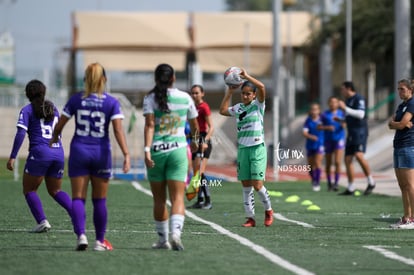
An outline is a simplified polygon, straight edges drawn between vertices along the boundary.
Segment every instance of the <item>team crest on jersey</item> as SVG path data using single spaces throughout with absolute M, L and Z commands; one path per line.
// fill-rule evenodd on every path
M 405 106 L 402 110 L 402 112 L 405 112 L 407 108 L 407 106 Z

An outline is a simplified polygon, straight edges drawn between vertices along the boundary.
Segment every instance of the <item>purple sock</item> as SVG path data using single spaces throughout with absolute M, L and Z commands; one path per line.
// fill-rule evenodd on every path
M 30 192 L 25 195 L 26 201 L 35 219 L 38 224 L 42 221 L 46 219 L 46 217 L 44 213 L 41 201 L 37 193 L 33 191 L 31 192 Z
M 93 218 L 95 229 L 96 235 L 96 239 L 103 243 L 105 236 L 107 221 L 107 215 L 106 198 L 101 198 L 99 199 L 92 199 L 93 204 L 94 208 L 93 213 Z
M 315 182 L 318 186 L 320 183 L 321 169 L 317 168 L 319 169 L 316 169 L 314 175 L 315 173 Z
M 75 198 L 73 199 L 72 200 L 72 221 L 74 229 L 74 231 L 79 237 L 81 234 L 85 234 L 86 215 L 85 206 L 85 199 Z
M 309 170 L 309 174 L 313 183 L 314 180 L 314 172 L 311 168 L 311 170 Z
M 72 206 L 72 202 L 71 199 L 67 193 L 63 191 L 60 191 L 56 193 L 54 197 L 55 201 L 57 202 L 66 210 L 70 217 L 71 217 Z
M 327 179 L 328 185 L 331 185 L 331 174 L 330 173 L 326 175 Z
M 335 185 L 338 185 L 339 180 L 340 176 L 340 174 L 339 173 L 335 173 Z

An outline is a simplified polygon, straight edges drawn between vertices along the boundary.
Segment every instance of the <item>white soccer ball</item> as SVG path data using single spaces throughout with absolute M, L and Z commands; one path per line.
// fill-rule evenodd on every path
M 233 66 L 233 67 L 228 68 L 224 73 L 224 81 L 226 85 L 233 86 L 237 86 L 241 85 L 244 81 L 239 74 L 243 71 L 238 67 Z

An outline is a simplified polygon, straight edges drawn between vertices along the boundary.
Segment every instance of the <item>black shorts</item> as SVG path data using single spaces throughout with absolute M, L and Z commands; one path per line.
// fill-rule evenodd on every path
M 208 148 L 204 150 L 203 157 L 207 159 L 208 159 L 211 153 L 212 149 L 212 145 L 210 141 L 208 141 L 207 144 L 208 144 Z M 201 157 L 201 148 L 200 143 L 198 151 L 193 153 L 192 154 L 192 160 L 193 160 L 197 157 Z
M 366 143 L 362 143 L 360 144 L 350 144 L 345 146 L 345 156 L 354 155 L 356 154 L 354 153 L 360 152 L 365 153 L 366 149 Z

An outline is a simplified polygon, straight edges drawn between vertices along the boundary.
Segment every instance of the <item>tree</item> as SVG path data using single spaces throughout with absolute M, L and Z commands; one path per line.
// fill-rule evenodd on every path
M 352 39 L 353 57 L 357 59 L 361 59 L 381 64 L 386 64 L 392 62 L 393 58 L 394 28 L 394 0 L 365 0 L 363 1 L 353 1 L 352 20 Z M 334 38 L 334 52 L 337 57 L 342 56 L 345 52 L 346 20 L 345 4 L 343 4 L 339 14 L 329 18 L 319 32 L 313 34 L 311 45 L 317 47 L 328 37 Z

